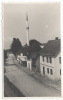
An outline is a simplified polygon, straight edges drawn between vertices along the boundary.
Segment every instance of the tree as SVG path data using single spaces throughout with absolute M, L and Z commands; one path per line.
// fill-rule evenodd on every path
M 30 53 L 35 52 L 39 52 L 41 49 L 40 45 L 41 47 L 41 43 L 36 40 L 30 40 L 29 45 L 30 43 Z
M 7 58 L 7 52 L 8 51 L 4 50 L 4 66 Z
M 11 45 L 11 49 L 14 55 L 16 55 L 17 51 L 21 49 L 22 47 L 20 40 L 17 38 L 18 39 L 14 38 L 13 37 L 13 41 Z

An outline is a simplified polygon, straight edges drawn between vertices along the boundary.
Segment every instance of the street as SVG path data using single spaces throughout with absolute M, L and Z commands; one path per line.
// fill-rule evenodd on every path
M 39 81 L 25 72 L 20 68 L 16 66 L 17 65 L 10 65 L 12 64 L 13 64 L 14 56 L 10 55 L 12 56 L 9 56 L 8 60 L 9 64 L 11 61 L 11 64 L 9 65 L 11 66 L 5 66 L 6 71 L 5 76 L 19 89 L 23 94 L 24 95 L 27 97 L 54 97 L 57 96 L 55 97 L 61 96 L 61 95 L 60 91 L 57 90 L 44 84 L 44 83 L 39 82 Z

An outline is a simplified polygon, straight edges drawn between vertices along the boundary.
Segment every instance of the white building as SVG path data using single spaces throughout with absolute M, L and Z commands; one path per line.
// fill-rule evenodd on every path
M 32 60 L 30 59 L 28 60 L 27 61 L 27 68 L 30 70 L 32 70 Z
M 22 55 L 24 54 L 22 52 L 21 54 L 17 56 L 17 60 L 20 64 L 22 61 L 27 61 L 27 57 Z
M 53 80 L 60 80 L 61 78 L 61 58 L 60 45 L 60 39 L 56 38 L 55 40 L 51 40 L 47 42 L 42 51 L 40 55 L 40 71 L 41 75 L 49 78 Z

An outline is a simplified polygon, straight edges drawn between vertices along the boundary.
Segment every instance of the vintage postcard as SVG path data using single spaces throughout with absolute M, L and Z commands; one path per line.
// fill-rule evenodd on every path
M 4 93 L 4 97 L 61 97 L 61 38 L 60 19 L 60 2 L 37 2 L 34 3 L 30 2 L 28 3 L 4 3 L 2 4 L 3 10 L 3 27 L 4 33 L 3 41 L 4 47 L 3 45 L 4 55 Z

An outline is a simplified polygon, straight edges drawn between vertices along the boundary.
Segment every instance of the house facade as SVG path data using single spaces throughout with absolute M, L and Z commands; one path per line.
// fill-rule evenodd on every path
M 40 73 L 40 56 L 38 56 L 35 63 L 36 63 L 36 72 Z
M 47 42 L 47 43 L 44 47 L 41 54 L 40 55 L 40 71 L 41 75 L 53 80 L 60 80 L 61 78 L 61 58 L 60 45 L 60 39 L 56 39 L 58 40 L 51 40 Z
M 22 52 L 21 54 L 17 56 L 17 60 L 22 66 L 24 64 L 25 67 L 27 61 L 27 57 L 22 55 L 24 54 Z

